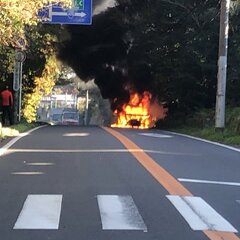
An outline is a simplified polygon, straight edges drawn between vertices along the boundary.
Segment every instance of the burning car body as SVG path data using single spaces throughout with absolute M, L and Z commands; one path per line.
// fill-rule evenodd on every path
M 130 97 L 130 101 L 126 104 L 123 105 L 121 110 L 115 110 L 115 112 L 114 113 L 117 119 L 116 122 L 111 125 L 111 127 L 130 128 L 134 128 L 132 127 L 143 129 L 154 127 L 155 124 L 157 120 L 165 118 L 167 113 L 167 108 L 162 104 L 158 104 L 156 99 L 152 99 L 152 95 L 150 92 L 146 91 L 142 94 L 136 93 L 131 94 Z

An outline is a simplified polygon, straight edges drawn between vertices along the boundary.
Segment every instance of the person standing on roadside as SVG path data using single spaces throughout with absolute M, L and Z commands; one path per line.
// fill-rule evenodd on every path
M 8 116 L 9 124 L 12 125 L 13 125 L 12 115 L 13 103 L 13 97 L 12 93 L 8 88 L 8 86 L 7 86 L 4 88 L 6 89 L 1 92 L 2 108 L 3 112 L 2 117 L 2 124 L 5 125 L 7 121 L 6 122 Z

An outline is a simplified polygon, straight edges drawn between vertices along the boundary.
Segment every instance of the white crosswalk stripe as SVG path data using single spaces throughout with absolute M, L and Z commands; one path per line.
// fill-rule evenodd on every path
M 102 230 L 139 230 L 144 232 L 148 231 L 144 221 L 133 199 L 130 195 L 97 195 L 97 199 L 96 203 L 99 211 L 102 228 Z M 62 204 L 63 195 L 59 194 L 31 194 L 27 196 L 22 209 L 13 228 L 14 229 L 53 229 L 58 230 L 59 226 Z M 186 196 L 187 197 L 172 195 L 167 195 L 167 197 L 193 230 L 211 230 L 213 231 L 238 232 L 233 226 L 200 197 Z
M 131 196 L 106 195 L 98 195 L 97 198 L 101 217 L 102 225 L 103 230 L 142 230 L 147 233 L 147 228 Z
M 58 229 L 59 225 L 60 216 L 62 199 L 62 195 L 28 195 L 27 199 L 25 201 L 21 212 L 14 226 L 14 229 Z
M 188 196 L 184 197 L 182 196 L 168 195 L 166 196 L 180 213 L 188 223 L 193 230 L 208 230 L 219 231 L 234 232 L 238 232 L 232 225 L 219 214 L 208 204 L 201 198 L 199 197 Z

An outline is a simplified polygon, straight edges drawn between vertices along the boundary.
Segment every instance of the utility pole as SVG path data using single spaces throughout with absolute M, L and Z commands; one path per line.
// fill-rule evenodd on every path
M 219 41 L 219 53 L 218 64 L 218 71 L 217 80 L 218 78 L 217 86 L 216 103 L 215 124 L 215 129 L 223 131 L 225 126 L 225 100 L 226 88 L 227 66 L 227 57 L 228 41 L 229 19 L 230 0 L 221 0 L 220 26 Z

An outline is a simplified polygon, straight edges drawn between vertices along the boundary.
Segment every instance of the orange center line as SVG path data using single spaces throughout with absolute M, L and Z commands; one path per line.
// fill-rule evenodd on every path
M 157 163 L 137 145 L 129 139 L 115 130 L 105 127 L 101 127 L 106 131 L 115 137 L 128 149 L 134 149 L 139 151 L 134 152 L 130 152 L 138 161 L 163 187 L 167 190 L 169 194 L 173 195 L 186 196 L 193 196 L 193 194 L 168 172 Z M 202 232 L 211 240 L 240 240 L 240 239 L 235 233 L 215 231 L 206 230 Z

